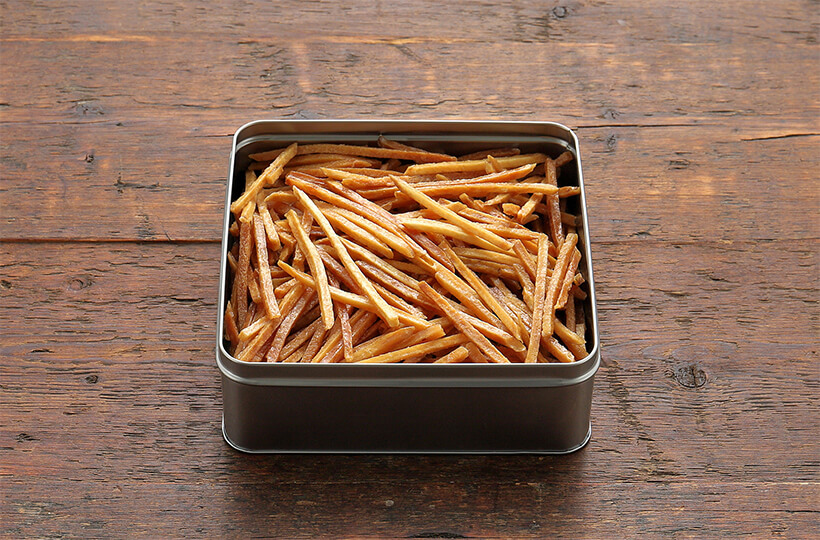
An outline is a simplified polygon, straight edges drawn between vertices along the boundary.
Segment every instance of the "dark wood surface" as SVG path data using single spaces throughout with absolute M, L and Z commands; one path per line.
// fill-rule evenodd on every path
M 811 2 L 465 2 L 453 5 L 413 2 L 93 2 L 0 2 L 0 535 L 8 537 L 325 536 L 482 537 L 753 536 L 817 537 L 820 523 L 818 239 L 820 235 L 818 4 Z M 578 129 L 584 163 L 599 300 L 603 363 L 595 382 L 592 441 L 570 456 L 250 456 L 232 451 L 220 437 L 221 400 L 214 351 L 220 225 L 231 133 L 241 124 L 259 118 L 373 118 L 554 120 Z

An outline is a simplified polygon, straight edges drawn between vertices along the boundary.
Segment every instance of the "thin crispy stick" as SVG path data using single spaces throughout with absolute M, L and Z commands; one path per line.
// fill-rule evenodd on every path
M 450 258 L 456 268 L 466 280 L 476 294 L 492 311 L 517 340 L 521 340 L 521 333 L 518 325 L 492 295 L 487 286 L 473 271 L 468 268 L 458 255 L 445 241 L 443 248 Z
M 532 254 L 526 249 L 520 239 L 513 242 L 513 250 L 519 255 L 520 261 L 523 266 L 532 279 L 536 279 L 537 265 L 537 261 L 533 260 Z
M 247 297 L 248 291 L 248 280 L 250 272 L 250 257 L 252 249 L 252 225 L 249 223 L 240 223 L 240 239 L 239 241 L 240 249 L 237 273 L 234 282 L 232 297 L 235 305 L 234 310 L 237 317 L 238 327 L 240 330 L 245 327 L 248 307 Z
M 548 220 L 553 241 L 556 246 L 560 248 L 564 240 L 564 235 L 562 225 L 559 198 L 557 194 L 547 194 L 546 198 L 546 202 L 548 210 Z M 557 187 L 557 172 L 555 162 L 548 157 L 545 161 L 545 183 Z
M 395 363 L 407 359 L 426 355 L 456 346 L 468 341 L 467 337 L 461 334 L 459 334 L 421 343 L 362 360 L 357 363 Z
M 377 315 L 364 311 L 357 311 L 351 319 L 351 324 L 353 335 L 352 339 L 354 343 L 360 339 L 371 327 L 373 320 L 377 319 Z M 327 345 L 331 345 L 323 356 L 321 350 L 319 355 L 322 355 L 319 361 L 321 363 L 337 363 L 343 359 L 343 345 L 341 341 L 341 331 L 335 336 L 329 336 Z
M 469 353 L 468 349 L 463 345 L 454 349 L 449 353 L 434 361 L 434 363 L 440 364 L 443 363 L 461 363 L 468 357 Z
M 248 203 L 255 200 L 258 192 L 266 185 L 273 185 L 280 176 L 286 163 L 296 155 L 298 144 L 294 143 L 284 150 L 271 164 L 245 191 L 237 200 L 232 203 L 230 209 L 235 214 L 241 213 L 245 208 Z
M 409 184 L 391 175 L 391 178 L 399 189 L 422 206 L 431 210 L 450 223 L 459 227 L 466 231 L 479 237 L 500 249 L 507 250 L 513 248 L 508 241 L 493 233 L 489 232 L 445 207 Z
M 300 362 L 304 362 L 311 363 L 313 358 L 316 356 L 328 332 L 323 324 L 316 328 L 314 333 L 311 337 L 305 350 Z M 334 326 L 339 323 L 334 322 Z
M 239 332 L 236 323 L 236 319 L 232 304 L 228 301 L 227 305 L 224 320 L 225 336 L 228 340 L 232 349 L 235 348 L 239 341 Z
M 431 174 L 452 172 L 473 171 L 485 171 L 487 160 L 467 160 L 444 163 L 428 163 L 410 166 L 405 172 L 405 174 Z M 498 158 L 498 162 L 502 167 L 507 169 L 529 164 L 542 162 L 546 158 L 545 154 L 529 154 Z
M 566 325 L 569 330 L 575 332 L 576 328 L 576 323 L 575 300 L 573 297 L 569 297 L 566 303 L 565 307 Z
M 256 207 L 263 221 L 268 240 L 269 247 L 274 250 L 279 250 L 281 247 L 281 243 L 273 220 L 262 192 L 261 191 L 256 200 Z
M 315 245 L 310 240 L 308 234 L 303 228 L 301 223 L 294 210 L 287 211 L 286 218 L 291 230 L 301 251 L 305 256 L 312 274 L 315 280 L 316 288 L 319 298 L 319 304 L 325 329 L 329 329 L 333 326 L 334 322 L 333 304 L 331 299 L 327 275 L 325 267 Z
M 547 341 L 547 350 L 557 359 L 563 363 L 570 363 L 575 361 L 575 356 L 553 336 L 550 336 Z
M 336 260 L 328 251 L 328 249 L 333 249 L 326 246 L 321 246 L 319 250 L 320 257 L 328 270 L 334 275 L 336 279 L 345 284 L 345 285 L 350 291 L 359 294 L 363 293 L 362 292 L 357 284 L 349 275 L 343 265 Z
M 397 345 L 404 348 L 444 337 L 445 333 L 441 324 L 436 324 L 421 331 L 415 330 L 400 340 L 398 333 L 387 339 L 376 341 L 378 338 L 370 341 L 368 346 L 357 350 L 352 361 L 357 362 L 368 361 L 374 357 L 378 357 L 396 350 Z M 385 336 L 389 336 L 394 333 L 390 333 Z M 399 360 L 405 360 L 400 357 Z
M 333 208 L 333 212 L 347 219 L 356 225 L 367 231 L 380 241 L 397 251 L 407 258 L 412 258 L 414 254 L 413 248 L 402 238 L 383 227 L 353 212 L 346 210 Z
M 567 304 L 570 289 L 574 282 L 574 278 L 581 258 L 581 253 L 577 248 L 573 250 L 572 255 L 567 267 L 562 285 L 555 304 L 556 309 L 563 309 Z
M 268 260 L 267 235 L 262 217 L 257 214 L 254 217 L 253 224 L 256 243 L 256 257 L 259 270 L 259 282 L 262 301 L 266 312 L 273 322 L 278 322 L 281 316 L 274 292 L 273 288 L 270 268 Z
M 502 157 L 514 156 L 520 154 L 520 150 L 518 148 L 506 147 L 501 148 L 495 148 L 466 154 L 458 157 L 458 161 L 464 161 L 481 160 L 486 159 L 487 156 Z
M 389 290 L 379 283 L 373 282 L 374 287 L 389 305 L 393 306 L 398 312 L 403 312 L 423 320 L 427 318 L 422 310 L 411 304 Z
M 464 315 L 450 305 L 442 295 L 437 292 L 425 282 L 420 282 L 420 289 L 437 307 L 447 318 L 451 320 L 458 330 L 477 346 L 479 350 L 487 356 L 492 361 L 498 363 L 509 363 L 510 361 L 500 353 L 496 347 L 470 323 Z
M 298 155 L 322 153 L 327 154 L 332 153 L 362 157 L 385 158 L 391 158 L 414 161 L 422 163 L 429 163 L 455 161 L 456 157 L 424 151 L 413 151 L 340 144 L 312 144 L 299 147 Z M 283 150 L 279 149 L 265 152 L 250 154 L 250 158 L 256 161 L 264 161 L 278 157 Z
M 484 260 L 500 264 L 515 264 L 523 261 L 518 258 L 504 254 L 494 250 L 487 250 L 478 248 L 460 247 L 453 247 L 453 251 L 461 257 Z
M 255 270 L 251 270 L 249 274 L 248 285 L 248 291 L 250 294 L 252 302 L 256 304 L 262 303 L 261 295 L 258 284 L 258 274 Z
M 417 289 L 407 285 L 396 279 L 378 266 L 373 265 L 365 261 L 359 263 L 363 272 L 371 279 L 381 284 L 391 291 L 405 299 L 420 305 L 428 305 L 425 297 L 419 293 Z
M 524 363 L 535 363 L 539 352 L 541 329 L 544 317 L 543 315 L 545 306 L 546 284 L 547 279 L 546 272 L 548 261 L 547 257 L 548 251 L 548 241 L 546 237 L 542 237 L 539 243 L 536 277 L 535 281 L 534 306 L 532 318 L 532 325 L 526 357 Z
M 398 281 L 411 288 L 417 288 L 419 282 L 391 264 L 378 257 L 362 246 L 343 238 L 343 242 L 353 256 L 378 268 Z
M 330 287 L 331 297 L 335 300 L 346 303 L 358 308 L 371 312 L 380 313 L 375 305 L 368 297 L 353 293 L 348 292 L 334 287 Z M 405 312 L 394 310 L 400 323 L 422 329 L 429 326 L 428 322 Z M 316 288 L 312 277 L 295 269 L 281 260 L 278 265 L 304 285 Z
M 489 242 L 483 238 L 479 237 L 457 225 L 450 223 L 420 218 L 403 218 L 402 223 L 405 227 L 419 231 L 440 234 L 466 242 L 485 249 L 496 250 L 502 249 L 503 253 L 509 251 L 509 249 L 503 249 Z M 452 265 L 445 255 L 448 265 Z
M 420 192 L 432 197 L 457 197 L 462 194 L 474 197 L 484 197 L 495 194 L 502 194 L 497 203 L 505 202 L 514 194 L 520 193 L 524 194 L 539 193 L 549 195 L 562 193 L 559 188 L 550 185 L 531 182 L 509 183 L 470 183 L 450 185 L 434 185 L 414 184 Z M 567 193 L 568 196 L 575 193 Z
M 547 291 L 544 311 L 542 315 L 544 320 L 542 328 L 542 335 L 546 338 L 553 334 L 553 319 L 557 297 L 559 293 L 559 289 L 563 282 L 564 276 L 573 250 L 578 238 L 576 234 L 569 234 L 564 241 L 560 249 L 558 258 L 549 281 L 549 287 Z
M 289 310 L 280 323 L 277 329 L 272 342 L 271 347 L 265 357 L 265 362 L 278 362 L 286 339 L 290 334 L 292 328 L 298 318 L 303 312 L 314 295 L 314 291 L 299 285 L 299 297 L 291 310 Z
M 294 194 L 305 209 L 311 213 L 330 241 L 342 263 L 376 308 L 380 316 L 391 327 L 396 327 L 400 322 L 394 309 L 386 303 L 367 279 L 350 256 L 343 244 L 325 216 L 312 200 L 303 192 L 299 188 L 293 187 Z
M 354 362 L 372 357 L 395 349 L 399 344 L 406 343 L 406 341 L 419 331 L 411 327 L 404 327 L 378 336 L 355 347 L 352 356 L 346 359 L 347 362 Z M 440 325 L 436 325 L 441 331 L 441 337 L 444 333 Z
M 257 352 L 259 352 L 273 334 L 277 327 L 273 324 L 269 324 L 264 326 L 256 335 L 241 351 L 236 358 L 241 361 L 257 361 Z
M 393 258 L 393 251 L 384 243 L 369 232 L 346 218 L 325 205 L 317 206 L 327 218 L 331 225 L 340 230 L 358 243 L 365 245 L 372 250 L 387 258 Z
M 318 318 L 311 323 L 311 324 L 291 335 L 291 339 L 287 341 L 281 351 L 280 356 L 282 358 L 289 358 L 298 349 L 309 341 L 311 337 L 315 334 L 317 330 L 321 325 L 323 329 L 323 324 L 322 319 Z
M 381 147 L 386 148 L 397 150 L 404 150 L 414 152 L 429 153 L 433 152 L 420 148 L 397 142 L 386 138 L 381 134 L 377 140 L 377 144 Z
M 337 302 L 336 305 L 341 330 L 343 351 L 343 356 L 346 361 L 352 356 L 353 336 L 349 319 L 350 307 L 348 304 Z M 337 287 L 338 283 L 333 280 L 332 284 Z

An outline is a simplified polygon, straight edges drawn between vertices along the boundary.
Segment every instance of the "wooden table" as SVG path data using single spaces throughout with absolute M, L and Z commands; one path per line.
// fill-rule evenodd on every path
M 506 537 L 730 536 L 739 535 L 810 537 L 820 529 L 818 366 L 818 135 L 818 7 L 810 2 L 597 2 L 578 0 L 547 4 L 386 2 L 99 2 L 80 0 L 35 3 L 11 0 L 0 5 L 0 536 L 281 537 L 313 536 Z M 221 397 L 214 348 L 220 227 L 230 139 L 238 125 L 259 118 L 373 118 L 554 120 L 577 129 L 585 164 L 604 358 L 595 383 L 592 441 L 570 456 L 258 456 L 238 454 L 225 444 L 220 433 Z

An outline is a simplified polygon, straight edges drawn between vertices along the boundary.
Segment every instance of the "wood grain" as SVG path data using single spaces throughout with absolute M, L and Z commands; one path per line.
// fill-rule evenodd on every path
M 813 537 L 820 528 L 818 369 L 818 169 L 820 128 L 817 4 L 809 2 L 592 2 L 461 2 L 452 7 L 428 2 L 178 2 L 10 2 L 0 7 L 0 537 L 593 537 Z M 378 118 L 554 120 L 567 124 L 579 134 L 588 198 L 603 352 L 593 400 L 593 438 L 584 450 L 568 456 L 255 456 L 236 453 L 221 440 L 219 376 L 214 357 L 219 240 L 230 137 L 239 125 L 258 118 Z

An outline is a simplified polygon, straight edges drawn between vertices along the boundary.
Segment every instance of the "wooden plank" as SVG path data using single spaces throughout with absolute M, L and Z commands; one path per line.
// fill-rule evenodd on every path
M 816 401 L 817 295 L 815 241 L 728 248 L 720 244 L 670 246 L 652 243 L 606 245 L 596 255 L 604 363 L 597 377 L 593 409 L 594 443 L 578 457 L 550 462 L 556 470 L 566 469 L 595 482 L 729 481 L 794 482 L 816 480 L 814 439 L 820 424 Z M 70 243 L 3 244 L 0 259 L 3 271 L 0 351 L 10 362 L 0 364 L 0 408 L 14 413 L 0 424 L 4 470 L 15 478 L 38 477 L 43 483 L 80 478 L 125 482 L 139 469 L 147 482 L 163 482 L 162 475 L 171 475 L 189 486 L 203 479 L 191 462 L 224 464 L 227 449 L 221 439 L 219 381 L 213 354 L 218 245 L 120 244 L 93 245 Z M 513 482 L 534 463 L 526 459 L 492 466 L 498 479 Z M 415 458 L 403 458 L 400 468 L 376 475 L 384 481 L 404 479 Z M 359 472 L 334 472 L 343 484 L 351 482 Z M 299 469 L 285 474 L 297 482 Z M 168 271 L 185 279 L 168 279 Z
M 47 492 L 36 482 L 10 482 L 6 530 L 11 537 L 39 537 L 68 534 L 80 536 L 220 537 L 311 538 L 321 537 L 496 538 L 683 536 L 707 537 L 758 536 L 812 537 L 817 527 L 816 507 L 811 504 L 820 494 L 815 484 L 777 482 L 762 484 L 744 482 L 607 484 L 585 482 L 583 473 L 561 473 L 562 458 L 508 457 L 435 457 L 244 456 L 224 451 L 217 466 L 225 479 L 189 485 L 170 475 L 162 482 L 144 482 L 143 476 L 162 476 L 162 464 L 132 470 L 132 480 L 103 482 L 59 481 Z M 497 482 L 492 473 L 496 463 L 528 462 L 530 472 L 515 482 Z M 389 473 L 398 468 L 406 468 L 403 479 L 390 483 L 378 480 L 378 473 Z M 352 480 L 342 482 L 327 479 L 327 470 L 349 470 Z M 299 480 L 282 479 L 283 472 L 298 470 Z M 194 460 L 189 466 L 193 472 L 202 466 Z
M 595 40 L 581 44 L 557 42 L 428 42 L 394 43 L 378 39 L 307 42 L 282 36 L 245 39 L 217 34 L 175 34 L 171 37 L 147 35 L 135 41 L 112 33 L 110 41 L 88 40 L 79 35 L 52 42 L 50 34 L 32 40 L 8 38 L 3 43 L 4 53 L 16 61 L 0 64 L 0 100 L 4 122 L 47 122 L 156 119 L 175 122 L 196 112 L 223 119 L 269 116 L 284 118 L 321 117 L 331 118 L 394 117 L 546 119 L 584 126 L 627 124 L 680 126 L 711 122 L 729 126 L 735 120 L 785 123 L 791 133 L 818 133 L 817 106 L 812 106 L 810 89 L 820 84 L 820 77 L 809 61 L 816 46 L 796 40 L 778 43 L 773 35 L 749 40 L 736 35 L 731 41 L 653 42 L 649 45 L 624 38 L 608 43 Z M 59 49 L 60 70 L 42 69 L 55 59 L 55 48 Z M 199 69 L 190 69 L 193 54 Z M 490 58 L 492 73 L 484 70 Z
M 228 137 L 198 137 L 198 130 L 228 130 L 224 124 L 199 124 L 195 117 L 179 123 L 136 122 L 121 126 L 112 123 L 73 125 L 6 125 L 0 128 L 10 143 L 0 146 L 0 208 L 0 239 L 81 238 L 160 240 L 219 240 L 230 141 Z M 820 203 L 815 171 L 820 163 L 816 148 L 818 137 L 796 137 L 746 141 L 747 136 L 725 127 L 704 126 L 697 128 L 610 127 L 579 130 L 594 243 L 620 240 L 739 241 L 820 237 L 820 222 L 805 219 Z

